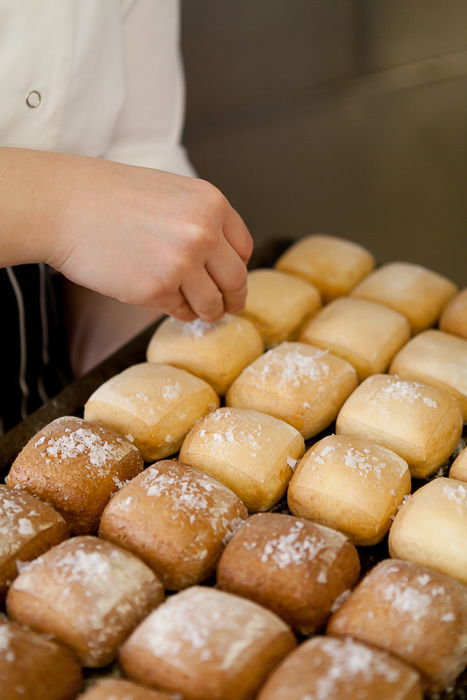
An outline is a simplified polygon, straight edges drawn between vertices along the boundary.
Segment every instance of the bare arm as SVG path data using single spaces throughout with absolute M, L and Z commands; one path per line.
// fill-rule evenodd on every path
M 251 237 L 241 218 L 217 188 L 202 180 L 86 157 L 0 147 L 0 262 L 1 266 L 42 261 L 47 262 L 73 281 L 100 293 L 129 303 L 147 306 L 187 321 L 197 316 L 209 321 L 219 318 L 225 311 L 236 312 L 243 308 L 246 292 L 246 262 L 252 251 Z

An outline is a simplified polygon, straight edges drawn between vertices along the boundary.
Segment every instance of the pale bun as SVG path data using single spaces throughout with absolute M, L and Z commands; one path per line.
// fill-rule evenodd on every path
M 143 363 L 133 366 L 108 380 L 93 393 L 85 405 L 85 417 L 89 420 L 108 427 L 124 436 L 136 445 L 147 462 L 163 458 L 175 453 L 179 450 L 185 436 L 196 420 L 219 406 L 219 398 L 210 385 L 186 371 L 164 364 Z
M 358 382 L 355 370 L 348 362 L 324 350 L 304 343 L 292 342 L 284 342 L 261 356 L 245 369 L 231 386 L 226 397 L 226 405 L 238 408 L 248 408 L 263 412 L 285 421 L 300 431 L 303 437 L 307 439 L 317 434 L 327 427 L 335 418 L 344 401 L 356 387 Z
M 310 283 L 297 277 L 273 269 L 257 269 L 248 273 L 248 291 L 244 310 L 241 314 L 252 322 L 260 333 L 267 348 L 273 347 L 286 340 L 295 340 L 303 323 L 321 307 L 321 299 L 319 291 Z
M 187 436 L 180 451 L 180 460 L 210 474 L 225 484 L 237 494 L 250 511 L 269 510 L 284 494 L 297 460 L 303 455 L 305 447 L 303 438 L 297 430 L 288 424 L 269 415 L 248 409 L 234 408 L 220 408 L 207 416 L 196 424 Z
M 406 460 L 409 465 L 412 476 L 424 477 L 430 474 L 446 460 L 453 451 L 461 435 L 463 423 L 461 405 L 452 395 L 442 389 L 388 375 L 377 374 L 368 378 L 354 391 L 341 408 L 336 423 L 336 434 L 363 437 L 391 450 Z
M 227 314 L 217 323 L 208 323 L 199 319 L 188 323 L 184 323 L 173 318 L 166 318 L 154 333 L 147 350 L 147 358 L 149 362 L 166 363 L 188 371 L 209 383 L 219 395 L 223 395 L 244 367 L 248 365 L 263 352 L 264 346 L 261 336 L 256 328 L 248 319 Z
M 288 249 L 277 261 L 275 265 L 276 269 L 302 278 L 314 284 L 321 293 L 325 302 L 347 294 L 364 277 L 373 269 L 375 262 L 373 255 L 359 244 L 334 236 L 323 234 L 315 234 L 300 239 Z
M 445 306 L 457 291 L 456 285 L 445 277 L 423 266 L 405 262 L 393 262 L 381 266 L 370 274 L 352 290 L 351 295 L 357 297 L 384 304 L 404 315 L 408 320 L 414 333 L 418 332 L 434 324 Z
M 389 549 L 391 556 L 400 559 L 406 559 L 416 563 L 434 568 L 467 584 L 467 484 L 451 478 L 440 477 L 423 486 L 413 494 L 399 511 L 392 526 L 389 537 Z

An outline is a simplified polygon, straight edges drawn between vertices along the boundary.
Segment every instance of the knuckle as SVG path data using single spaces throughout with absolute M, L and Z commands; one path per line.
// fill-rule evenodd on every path
M 169 291 L 169 286 L 167 280 L 159 278 L 150 277 L 145 280 L 140 282 L 142 291 L 141 292 L 141 299 L 140 303 L 143 305 L 153 305 L 162 299 Z
M 199 215 L 197 221 L 194 221 L 189 224 L 187 232 L 187 242 L 189 247 L 197 252 L 201 249 L 205 251 L 209 251 L 215 249 L 219 243 L 220 237 L 213 227 L 212 223 L 207 216 L 205 217 Z
M 240 270 L 239 270 L 230 281 L 227 287 L 227 291 L 231 294 L 236 295 L 246 294 L 247 282 L 247 277 L 248 275 L 246 267 Z

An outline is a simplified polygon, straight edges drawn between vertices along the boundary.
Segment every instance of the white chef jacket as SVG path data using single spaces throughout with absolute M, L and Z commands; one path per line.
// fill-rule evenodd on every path
M 87 155 L 190 175 L 194 172 L 180 141 L 184 110 L 184 86 L 179 44 L 179 0 L 0 0 L 0 144 L 4 145 Z

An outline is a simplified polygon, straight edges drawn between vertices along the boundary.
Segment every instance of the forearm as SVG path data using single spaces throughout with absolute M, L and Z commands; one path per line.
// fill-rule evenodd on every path
M 0 267 L 19 264 L 47 261 L 53 246 L 58 221 L 65 204 L 65 197 L 60 188 L 60 175 L 61 159 L 66 157 L 59 154 L 16 148 L 0 147 Z

